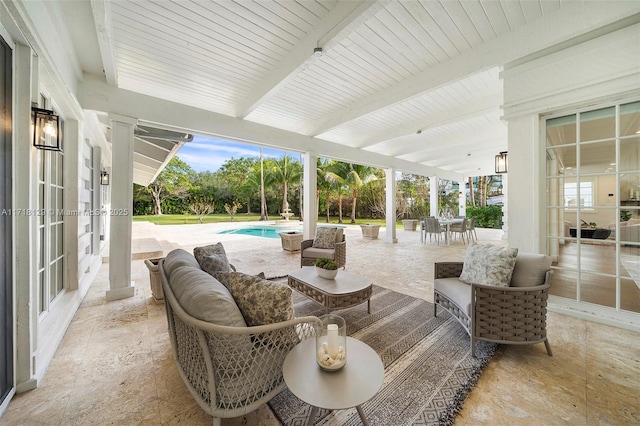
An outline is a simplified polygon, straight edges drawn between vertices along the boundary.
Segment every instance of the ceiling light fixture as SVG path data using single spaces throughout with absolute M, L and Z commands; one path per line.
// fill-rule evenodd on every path
M 323 56 L 323 49 L 321 47 L 317 47 L 313 49 L 313 54 L 315 57 L 319 57 Z
M 419 135 L 423 132 L 421 130 L 417 130 L 416 134 Z

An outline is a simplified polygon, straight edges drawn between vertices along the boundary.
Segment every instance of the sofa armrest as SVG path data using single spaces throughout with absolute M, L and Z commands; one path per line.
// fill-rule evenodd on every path
M 460 277 L 463 267 L 463 262 L 436 262 L 434 265 L 434 279 L 445 278 Z

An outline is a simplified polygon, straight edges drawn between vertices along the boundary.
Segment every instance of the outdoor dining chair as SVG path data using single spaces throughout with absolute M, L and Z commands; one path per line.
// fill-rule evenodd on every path
M 465 244 L 469 242 L 467 232 L 469 220 L 470 219 L 464 218 L 461 223 L 451 227 L 450 229 L 452 236 L 452 237 L 458 234 L 461 236 L 462 240 Z M 466 236 L 467 240 L 465 242 L 465 238 Z

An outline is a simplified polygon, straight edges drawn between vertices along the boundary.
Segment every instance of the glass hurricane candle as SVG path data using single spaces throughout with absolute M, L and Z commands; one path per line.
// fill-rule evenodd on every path
M 316 333 L 316 359 L 319 366 L 326 371 L 336 371 L 343 367 L 347 360 L 346 335 L 346 322 L 342 317 L 332 314 L 328 314 L 320 317 L 322 324 L 317 326 Z

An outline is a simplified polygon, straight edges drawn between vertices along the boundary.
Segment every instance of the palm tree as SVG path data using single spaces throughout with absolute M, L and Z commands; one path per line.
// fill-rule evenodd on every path
M 342 192 L 345 185 L 350 168 L 350 164 L 337 161 L 332 161 L 328 166 L 325 174 L 325 178 L 332 186 L 336 191 L 338 195 L 338 206 L 339 218 L 338 223 L 342 223 Z
M 360 188 L 368 183 L 378 179 L 376 173 L 377 169 L 374 167 L 356 164 L 348 164 L 349 168 L 346 180 L 346 184 L 349 189 L 351 189 L 352 193 L 353 202 L 352 202 L 351 223 L 354 224 L 356 215 L 356 204 L 358 196 L 358 192 Z
M 288 199 L 288 192 L 289 182 L 295 181 L 300 178 L 302 172 L 301 167 L 299 162 L 294 160 L 294 158 L 285 153 L 279 160 L 270 160 L 269 173 L 273 181 L 283 186 L 283 192 L 282 213 L 289 209 Z
M 331 164 L 330 160 L 323 159 L 317 158 L 317 178 L 316 201 L 316 211 L 319 212 L 320 196 L 321 192 L 325 194 L 326 222 L 329 223 L 330 219 L 330 197 L 333 184 L 327 179 L 327 173 L 329 168 Z

